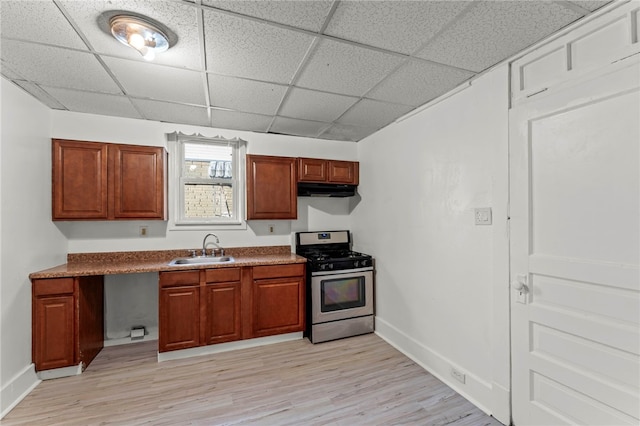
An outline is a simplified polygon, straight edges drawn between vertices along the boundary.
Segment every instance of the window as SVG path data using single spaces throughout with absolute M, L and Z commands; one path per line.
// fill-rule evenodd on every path
M 244 161 L 245 141 L 238 139 L 226 139 L 221 137 L 209 138 L 199 135 L 186 135 L 174 132 L 168 135 L 169 152 L 172 157 L 170 176 L 170 201 L 174 208 L 174 224 L 178 226 L 185 225 L 237 225 L 242 223 L 242 203 L 244 191 Z

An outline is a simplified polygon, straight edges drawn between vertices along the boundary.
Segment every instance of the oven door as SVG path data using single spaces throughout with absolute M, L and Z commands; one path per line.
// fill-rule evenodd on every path
M 314 272 L 311 277 L 312 323 L 315 324 L 368 315 L 372 315 L 374 310 L 373 291 L 373 268 L 362 268 L 353 270 L 322 272 Z

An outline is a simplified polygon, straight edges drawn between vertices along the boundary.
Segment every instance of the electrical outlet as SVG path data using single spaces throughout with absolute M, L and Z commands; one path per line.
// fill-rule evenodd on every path
M 148 234 L 148 227 L 146 226 L 140 226 L 139 231 L 139 235 L 142 237 L 146 237 Z
M 452 367 L 450 372 L 452 377 L 453 377 L 457 380 L 463 384 L 465 384 L 466 377 L 465 374 L 456 369 Z
M 490 207 L 485 208 L 478 208 L 474 209 L 475 225 L 492 225 L 492 211 Z
M 275 231 L 275 225 L 271 224 L 272 225 L 268 225 L 268 230 L 269 234 L 273 234 Z

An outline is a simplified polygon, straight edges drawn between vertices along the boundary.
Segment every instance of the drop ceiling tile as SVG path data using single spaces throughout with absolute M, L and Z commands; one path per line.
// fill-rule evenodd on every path
M 473 73 L 436 64 L 413 60 L 406 63 L 366 95 L 369 98 L 417 107 L 447 92 L 474 75 Z
M 4 62 L 5 61 L 0 61 L 0 74 L 9 80 L 20 80 L 24 79 L 17 73 L 12 70 L 9 65 Z
M 9 1 L 3 0 L 1 4 L 0 23 L 0 32 L 3 38 L 11 38 L 34 42 L 50 44 L 64 47 L 87 50 L 88 48 L 53 2 L 37 1 L 19 1 L 15 0 Z
M 144 61 L 137 51 L 124 45 L 118 41 L 110 34 L 106 20 L 101 18 L 102 12 L 115 11 L 127 11 L 146 16 L 162 24 L 177 36 L 177 43 L 161 54 L 156 55 L 154 63 L 194 69 L 203 69 L 203 64 L 199 46 L 199 34 L 197 24 L 197 15 L 198 9 L 193 5 L 173 1 L 123 0 L 95 0 L 89 1 L 67 0 L 60 0 L 62 5 L 85 35 L 92 46 L 97 52 L 129 59 Z
M 139 119 L 142 118 L 127 96 L 78 91 L 66 89 L 43 87 L 46 91 L 69 110 L 78 112 L 110 116 L 114 116 Z
M 124 88 L 129 96 L 144 97 L 160 100 L 182 103 L 188 103 L 206 106 L 205 89 L 203 78 L 200 72 L 164 66 L 146 62 L 133 61 L 122 59 L 105 57 L 104 61 Z
M 120 89 L 98 61 L 93 54 L 61 48 L 9 40 L 2 40 L 2 53 L 4 61 L 16 72 L 27 80 L 53 87 L 62 87 L 74 89 L 96 91 L 106 93 L 121 93 Z
M 212 126 L 218 128 L 238 130 L 262 132 L 267 132 L 273 118 L 274 117 L 269 116 L 232 111 L 228 111 L 212 109 L 211 111 L 212 119 Z
M 274 133 L 278 133 L 308 137 L 316 137 L 329 125 L 326 123 L 288 118 L 284 117 L 276 117 L 273 124 L 270 129 L 270 132 Z
M 207 108 L 195 106 L 177 104 L 152 100 L 132 99 L 131 101 L 144 116 L 146 119 L 165 122 L 195 125 L 202 126 L 210 126 L 210 124 L 207 112 Z
M 321 41 L 306 64 L 296 84 L 302 87 L 349 95 L 360 96 L 365 93 L 381 80 L 388 73 L 401 63 L 402 59 L 395 56 L 368 49 L 363 48 L 348 44 L 325 39 Z
M 287 89 L 286 86 L 250 80 L 208 74 L 209 83 L 210 99 L 212 106 L 227 108 L 253 113 L 275 115 L 285 93 Z
M 587 10 L 594 11 L 611 2 L 611 0 L 604 1 L 588 0 L 571 0 L 570 2 L 578 5 L 582 7 Z
M 495 64 L 565 26 L 582 16 L 554 2 L 540 1 L 479 1 L 463 17 L 448 28 L 416 55 L 419 57 L 479 72 Z
M 325 139 L 349 141 L 356 142 L 374 133 L 378 129 L 342 124 L 334 124 L 319 136 L 320 139 Z
M 64 110 L 65 106 L 60 103 L 53 97 L 39 86 L 33 83 L 25 81 L 14 81 L 14 83 L 30 94 L 39 101 L 48 107 L 52 109 L 60 110 Z
M 332 0 L 312 1 L 286 0 L 282 1 L 260 0 L 243 1 L 231 0 L 204 0 L 203 4 L 222 9 L 227 10 L 254 17 L 316 32 L 320 30 L 332 6 Z
M 312 43 L 313 37 L 296 32 L 279 28 L 266 24 L 238 18 L 207 10 L 204 14 L 208 71 L 218 74 L 231 75 L 253 79 L 288 84 L 294 75 L 306 52 Z
M 428 40 L 472 2 L 468 1 L 348 1 L 340 2 L 325 32 L 329 35 L 406 54 L 412 53 Z
M 343 115 L 337 122 L 341 124 L 349 124 L 359 126 L 379 129 L 385 126 L 401 116 L 414 109 L 414 107 L 377 101 L 368 99 L 363 99 Z
M 327 122 L 331 122 L 335 120 L 356 102 L 360 99 L 359 98 L 339 95 L 299 88 L 292 88 L 281 109 L 279 115 L 288 117 Z

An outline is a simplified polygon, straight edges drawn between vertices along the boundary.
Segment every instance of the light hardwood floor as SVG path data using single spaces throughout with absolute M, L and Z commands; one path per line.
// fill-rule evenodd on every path
M 105 348 L 81 376 L 44 381 L 1 421 L 2 425 L 135 425 L 139 424 L 162 425 L 449 425 L 500 426 L 499 422 L 484 413 L 374 334 L 313 345 L 307 339 L 175 361 L 156 362 L 157 341 Z

